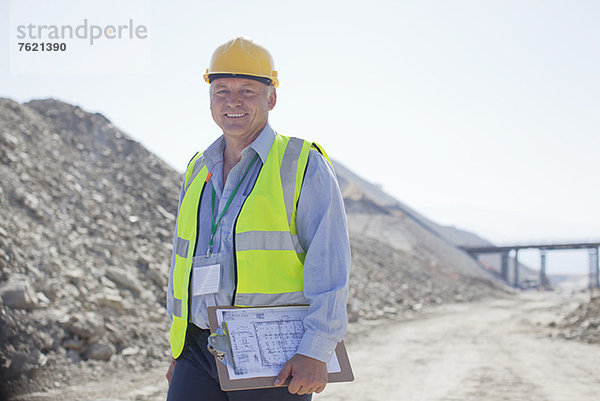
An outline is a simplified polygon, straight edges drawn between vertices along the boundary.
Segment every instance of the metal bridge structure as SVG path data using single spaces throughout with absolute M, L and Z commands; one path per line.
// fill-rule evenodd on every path
M 582 249 L 589 251 L 589 288 L 600 288 L 600 242 L 573 242 L 571 243 L 551 243 L 521 244 L 498 246 L 466 247 L 459 247 L 463 250 L 470 254 L 473 258 L 477 259 L 478 255 L 485 254 L 501 254 L 502 258 L 501 269 L 501 275 L 505 282 L 509 283 L 509 261 L 510 253 L 513 252 L 513 287 L 519 287 L 519 263 L 518 254 L 520 250 L 529 249 L 538 249 L 540 252 L 540 273 L 539 282 L 541 287 L 546 287 L 549 283 L 546 274 L 546 256 L 549 251 Z

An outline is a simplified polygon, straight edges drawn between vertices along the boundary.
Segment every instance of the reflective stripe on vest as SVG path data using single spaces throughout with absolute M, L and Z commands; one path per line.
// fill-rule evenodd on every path
M 184 192 L 178 215 L 177 226 L 177 234 L 174 245 L 175 263 L 172 280 L 173 284 L 173 313 L 170 331 L 170 343 L 173 356 L 178 359 L 184 348 L 187 329 L 189 297 L 188 291 L 196 240 L 198 207 L 208 172 L 201 154 L 197 154 L 189 163 L 183 187 Z
M 312 143 L 300 139 L 276 135 L 267 159 L 261 169 L 254 186 L 241 208 L 234 229 L 234 246 L 237 277 L 234 304 L 238 306 L 252 306 L 298 304 L 307 304 L 303 294 L 303 270 L 304 252 L 298 240 L 295 220 L 296 208 Z M 170 335 L 173 356 L 177 359 L 184 350 L 188 317 L 189 297 L 188 293 L 192 261 L 196 246 L 198 208 L 208 172 L 201 154 L 197 154 L 187 167 L 184 194 L 178 215 L 178 227 L 174 250 L 175 264 L 173 275 L 174 300 L 173 305 L 173 318 Z

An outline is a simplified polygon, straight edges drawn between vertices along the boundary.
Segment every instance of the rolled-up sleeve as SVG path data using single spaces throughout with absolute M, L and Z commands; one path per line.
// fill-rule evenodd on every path
M 306 253 L 304 264 L 304 295 L 309 303 L 309 312 L 304 321 L 305 334 L 296 353 L 304 355 L 326 362 L 330 359 L 337 343 L 343 339 L 347 326 L 347 313 L 346 309 L 351 258 L 346 216 L 342 197 L 333 168 L 322 155 L 315 151 L 311 150 L 304 180 L 298 204 L 296 221 L 299 241 Z

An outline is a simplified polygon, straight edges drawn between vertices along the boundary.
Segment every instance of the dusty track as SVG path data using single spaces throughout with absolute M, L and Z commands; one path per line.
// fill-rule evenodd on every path
M 318 401 L 379 400 L 478 400 L 534 400 L 539 401 L 596 400 L 600 391 L 600 346 L 567 341 L 552 336 L 546 324 L 557 320 L 576 307 L 576 298 L 546 293 L 534 293 L 508 299 L 445 306 L 407 322 L 355 326 L 348 348 L 357 379 L 353 384 L 330 384 L 324 393 L 313 398 Z M 92 382 L 19 397 L 15 399 L 30 401 L 57 401 L 84 400 L 95 401 L 164 400 L 166 388 L 162 369 L 147 372 L 143 375 L 126 372 L 120 377 L 103 382 Z
M 332 384 L 322 396 L 314 397 L 318 401 L 357 400 L 478 400 L 534 400 L 538 401 L 597 400 L 600 392 L 600 346 L 579 343 L 549 337 L 548 323 L 561 317 L 575 307 L 574 298 L 563 298 L 559 295 L 534 293 L 507 300 L 495 300 L 477 304 L 453 305 L 439 309 L 425 318 L 374 330 L 371 335 L 353 343 L 350 350 L 357 380 L 354 384 Z

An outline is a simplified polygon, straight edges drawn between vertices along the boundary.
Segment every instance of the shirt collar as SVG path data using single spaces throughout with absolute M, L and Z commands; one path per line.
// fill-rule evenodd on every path
M 270 126 L 268 122 L 259 135 L 248 147 L 252 148 L 259 156 L 263 164 L 266 162 L 269 152 L 271 148 L 276 135 L 274 131 Z
M 207 166 L 210 170 L 212 166 L 219 162 L 222 162 L 223 158 L 223 151 L 225 147 L 225 143 L 224 136 L 222 135 L 214 141 L 203 153 L 204 158 Z
M 268 122 L 259 135 L 248 147 L 254 150 L 259 156 L 263 164 L 266 162 L 270 150 L 276 135 L 274 130 L 270 126 Z M 225 140 L 223 135 L 222 135 L 216 140 L 203 152 L 203 156 L 206 161 L 207 166 L 211 166 L 223 160 L 223 153 L 225 146 Z M 243 152 L 247 150 L 244 148 Z

